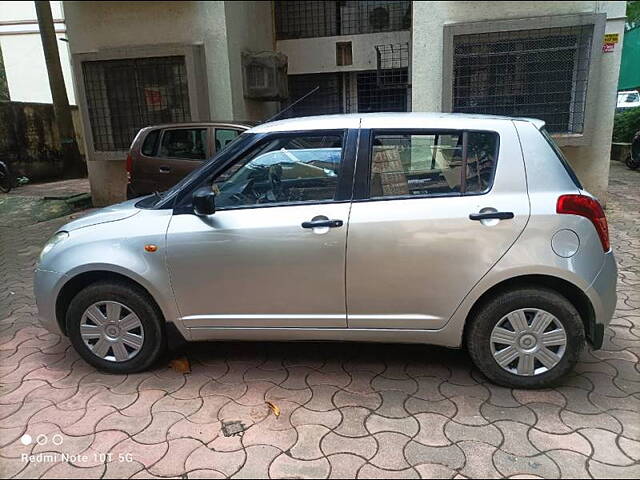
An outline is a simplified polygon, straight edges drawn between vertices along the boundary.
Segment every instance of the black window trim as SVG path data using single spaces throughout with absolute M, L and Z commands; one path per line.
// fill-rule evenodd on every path
M 358 129 L 341 129 L 303 130 L 276 132 L 270 132 L 259 136 L 231 157 L 222 162 L 213 162 L 203 169 L 199 177 L 183 188 L 177 196 L 174 208 L 174 214 L 193 214 L 193 207 L 191 201 L 191 193 L 201 186 L 210 177 L 215 178 L 239 161 L 250 151 L 276 137 L 321 136 L 341 134 L 343 138 L 341 169 L 337 187 L 333 199 L 319 201 L 297 202 L 284 202 L 221 208 L 215 211 L 226 211 L 295 206 L 305 206 L 325 204 L 347 203 L 352 201 L 354 171 L 355 167 L 355 158 L 357 149 Z
M 376 129 L 367 129 L 366 135 L 361 135 L 356 168 L 356 175 L 353 202 L 367 202 L 399 200 L 421 199 L 450 197 L 454 198 L 486 195 L 492 191 L 498 166 L 500 149 L 500 133 L 494 130 L 478 129 L 448 129 L 426 128 L 380 128 Z M 447 193 L 412 195 L 395 195 L 370 198 L 371 169 L 373 146 L 373 141 L 376 134 L 421 135 L 438 134 L 442 135 L 463 133 L 463 157 L 462 172 L 466 172 L 466 154 L 467 138 L 469 132 L 478 133 L 489 133 L 495 135 L 496 139 L 495 163 L 488 188 L 482 192 L 466 193 L 462 191 L 458 193 Z

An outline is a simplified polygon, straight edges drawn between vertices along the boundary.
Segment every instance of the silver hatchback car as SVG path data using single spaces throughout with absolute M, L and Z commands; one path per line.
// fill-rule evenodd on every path
M 436 344 L 456 348 L 466 346 L 477 367 L 494 383 L 532 389 L 549 385 L 573 368 L 586 341 L 599 349 L 616 304 L 616 264 L 609 242 L 606 218 L 598 201 L 583 188 L 539 120 L 471 115 L 405 113 L 306 117 L 274 122 L 251 128 L 219 154 L 168 191 L 111 206 L 68 223 L 46 243 L 36 270 L 35 291 L 42 324 L 51 331 L 68 336 L 82 358 L 98 368 L 118 374 L 150 368 L 167 346 L 179 341 L 244 340 L 334 340 Z

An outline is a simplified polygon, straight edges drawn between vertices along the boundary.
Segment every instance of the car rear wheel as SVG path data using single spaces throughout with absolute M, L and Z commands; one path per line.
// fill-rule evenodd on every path
M 67 313 L 67 328 L 71 342 L 76 350 L 87 362 L 101 370 L 113 373 L 132 373 L 147 369 L 158 359 L 164 349 L 164 333 L 160 314 L 146 292 L 135 285 L 115 282 L 100 282 L 91 285 L 80 291 L 72 300 Z
M 577 311 L 565 297 L 549 289 L 534 287 L 511 290 L 502 293 L 485 303 L 480 307 L 467 332 L 466 341 L 468 350 L 476 366 L 491 380 L 500 385 L 517 388 L 541 388 L 552 385 L 574 367 L 584 346 L 585 336 L 583 324 Z

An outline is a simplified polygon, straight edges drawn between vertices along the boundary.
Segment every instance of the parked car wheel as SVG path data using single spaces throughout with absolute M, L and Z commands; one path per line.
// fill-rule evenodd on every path
M 585 334 L 582 320 L 573 305 L 563 296 L 551 290 L 537 287 L 510 290 L 500 294 L 482 305 L 469 327 L 466 338 L 467 348 L 476 366 L 492 381 L 504 386 L 516 388 L 543 388 L 551 385 L 571 370 L 577 361 L 585 343 Z
M 161 318 L 148 295 L 141 289 L 130 284 L 114 282 L 99 282 L 90 285 L 79 292 L 73 299 L 68 309 L 66 318 L 69 337 L 74 347 L 86 361 L 101 370 L 113 373 L 132 373 L 147 369 L 157 360 L 164 350 L 165 341 Z

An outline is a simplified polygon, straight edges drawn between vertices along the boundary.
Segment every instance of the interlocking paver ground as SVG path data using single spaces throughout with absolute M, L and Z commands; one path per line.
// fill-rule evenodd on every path
M 81 361 L 66 339 L 48 333 L 38 326 L 31 285 L 35 260 L 44 241 L 66 218 L 20 227 L 0 227 L 0 477 L 10 477 L 141 477 L 324 477 L 386 477 L 523 476 L 577 478 L 640 478 L 640 174 L 613 162 L 607 213 L 619 267 L 618 306 L 602 351 L 585 351 L 575 371 L 555 388 L 541 391 L 519 391 L 497 387 L 487 382 L 464 353 L 426 346 L 345 344 L 207 343 L 189 347 L 192 373 L 183 375 L 161 365 L 148 372 L 126 376 L 104 375 Z M 242 434 L 225 438 L 221 427 L 231 421 L 241 422 Z M 270 400 L 282 410 L 277 419 L 264 403 Z M 26 460 L 21 455 L 49 454 L 49 458 Z M 20 440 L 25 433 L 35 441 L 25 446 Z M 61 459 L 60 452 L 74 456 Z

